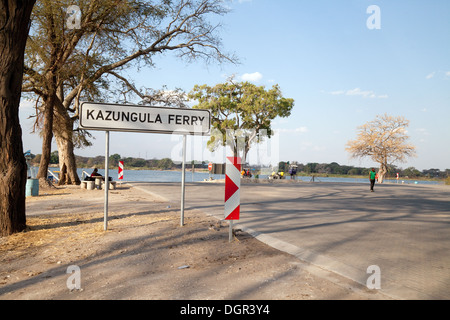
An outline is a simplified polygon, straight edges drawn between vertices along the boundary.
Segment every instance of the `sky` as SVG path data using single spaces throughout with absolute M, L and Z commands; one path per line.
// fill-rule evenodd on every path
M 207 64 L 199 60 L 189 64 L 176 58 L 173 54 L 165 54 L 155 59 L 155 67 L 129 71 L 136 85 L 159 89 L 165 85 L 169 89 L 180 88 L 189 93 L 196 84 L 217 85 L 233 75 L 238 79 L 269 88 L 276 84 L 280 86 L 284 97 L 295 99 L 295 104 L 290 118 L 275 119 L 272 126 L 278 134 L 250 157 L 251 162 L 297 161 L 304 164 L 314 162 L 369 167 L 377 165 L 370 159 L 351 159 L 345 148 L 346 143 L 357 137 L 357 128 L 383 114 L 402 116 L 411 121 L 407 131 L 411 143 L 416 146 L 417 157 L 409 158 L 406 163 L 393 163 L 399 167 L 405 168 L 413 166 L 420 170 L 435 168 L 444 170 L 450 167 L 450 2 L 446 0 L 423 1 L 411 0 L 324 0 L 310 1 L 288 0 L 236 0 L 228 3 L 230 12 L 219 19 L 223 26 L 220 32 L 224 51 L 233 52 L 239 57 L 239 64 Z M 111 132 L 110 154 L 119 153 L 122 157 L 163 158 L 168 157 L 181 161 L 181 137 L 155 134 Z M 34 112 L 32 102 L 23 102 L 20 111 L 24 148 L 35 154 L 41 153 L 41 141 L 38 134 L 30 134 L 32 123 L 27 117 Z M 205 146 L 207 138 L 189 137 L 187 160 L 215 160 L 219 162 L 228 151 L 220 150 L 214 154 L 209 153 Z M 92 147 L 75 150 L 76 155 L 93 156 L 105 154 L 105 132 L 92 132 L 95 137 Z M 373 4 L 379 11 L 371 11 Z

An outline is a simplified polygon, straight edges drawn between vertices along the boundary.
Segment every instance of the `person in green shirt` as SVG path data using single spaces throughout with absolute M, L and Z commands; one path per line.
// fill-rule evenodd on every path
M 374 188 L 376 176 L 376 172 L 374 168 L 372 168 L 372 172 L 371 170 L 369 174 L 370 182 L 370 188 L 371 192 L 374 192 Z

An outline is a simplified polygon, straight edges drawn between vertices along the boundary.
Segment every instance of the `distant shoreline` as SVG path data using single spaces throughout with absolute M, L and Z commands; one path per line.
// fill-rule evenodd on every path
M 338 178 L 361 179 L 365 179 L 369 177 L 363 175 L 352 175 L 330 174 L 316 173 L 312 174 L 304 173 L 300 173 L 295 176 L 300 177 L 306 177 L 325 178 L 325 177 L 332 178 Z M 424 181 L 445 183 L 447 179 L 430 178 L 422 177 L 414 178 L 400 177 L 398 182 L 405 181 L 411 182 L 418 181 Z M 136 171 L 161 171 L 176 172 L 180 172 L 183 170 L 178 168 L 172 169 L 148 168 L 125 168 L 125 170 Z M 195 168 L 194 172 L 203 173 L 208 173 L 209 169 Z M 396 180 L 396 176 L 386 176 L 384 180 Z M 186 166 L 186 172 L 192 172 L 192 166 Z M 79 168 L 86 170 L 91 170 L 94 168 Z M 287 181 L 290 179 L 290 175 L 286 174 Z M 117 168 L 111 168 L 108 170 L 117 170 Z M 103 170 L 105 169 L 99 166 L 99 169 Z
M 364 175 L 352 175 L 332 174 L 316 173 L 312 174 L 308 173 L 298 173 L 296 177 L 309 177 L 322 178 L 326 177 L 333 178 L 365 179 L 368 178 Z M 442 178 L 435 178 L 419 177 L 415 178 L 403 177 L 398 178 L 400 184 L 402 180 L 410 182 L 421 181 L 436 182 L 445 184 L 448 179 Z M 159 168 L 139 167 L 135 167 L 127 168 L 126 166 L 125 170 L 136 171 L 165 171 L 180 172 L 183 170 L 180 168 L 164 169 Z M 194 172 L 203 173 L 207 173 L 210 171 L 206 168 L 195 168 Z M 396 176 L 386 176 L 384 180 L 396 180 Z M 192 172 L 192 165 L 186 165 L 186 172 Z M 78 167 L 78 169 L 86 170 L 93 170 L 93 167 Z M 50 165 L 49 168 L 59 168 L 58 165 Z M 95 166 L 99 169 L 104 170 L 104 166 Z M 290 178 L 289 174 L 285 173 L 288 181 Z M 117 170 L 117 168 L 111 168 L 108 170 Z

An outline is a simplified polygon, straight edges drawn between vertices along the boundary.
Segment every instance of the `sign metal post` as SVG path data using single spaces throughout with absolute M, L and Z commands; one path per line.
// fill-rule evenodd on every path
M 182 170 L 182 179 L 181 198 L 181 227 L 185 226 L 184 225 L 184 216 L 185 198 L 185 178 L 186 174 L 185 172 L 186 154 L 186 150 L 187 136 L 183 134 L 183 143 Z
M 105 146 L 106 144 L 105 151 L 105 185 L 104 183 L 105 189 L 105 194 L 104 213 L 104 231 L 107 231 L 108 223 L 108 212 L 109 182 L 109 153 L 110 135 L 109 131 L 105 131 L 105 141 L 106 139 Z

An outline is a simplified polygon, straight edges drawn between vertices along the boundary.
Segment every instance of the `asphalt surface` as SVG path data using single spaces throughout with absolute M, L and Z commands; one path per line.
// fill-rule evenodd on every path
M 380 285 L 381 292 L 395 299 L 450 299 L 450 187 L 441 185 L 398 185 L 394 184 L 376 185 L 373 193 L 369 191 L 369 184 L 331 183 L 290 183 L 265 184 L 243 183 L 241 187 L 241 220 L 234 226 L 249 232 L 262 241 L 319 267 L 339 274 L 364 285 Z M 224 183 L 187 183 L 186 188 L 186 209 L 196 209 L 223 220 L 224 212 Z M 181 183 L 131 183 L 136 187 L 165 198 L 169 201 L 179 205 L 181 197 Z

